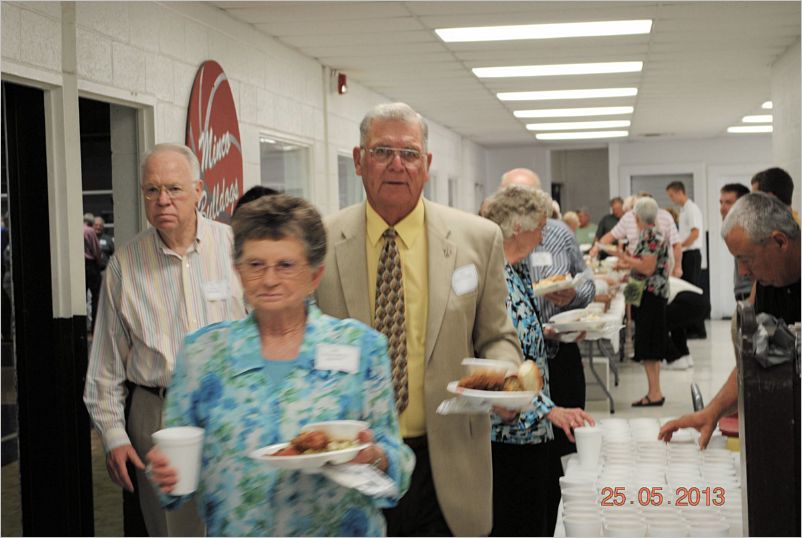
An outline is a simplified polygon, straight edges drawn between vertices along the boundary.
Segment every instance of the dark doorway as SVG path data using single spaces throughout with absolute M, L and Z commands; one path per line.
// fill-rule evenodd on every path
M 87 348 L 85 316 L 54 318 L 50 241 L 50 204 L 56 202 L 48 199 L 48 178 L 45 127 L 45 96 L 44 91 L 6 82 L 2 83 L 2 167 L 9 218 L 14 324 L 12 335 L 12 360 L 16 368 L 20 495 L 23 535 L 94 535 L 89 422 L 82 400 Z

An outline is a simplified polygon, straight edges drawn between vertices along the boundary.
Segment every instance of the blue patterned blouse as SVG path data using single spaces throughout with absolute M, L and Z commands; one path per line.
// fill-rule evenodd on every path
M 341 320 L 323 315 L 317 307 L 310 304 L 304 338 L 295 367 L 278 385 L 265 372 L 258 327 L 253 314 L 242 320 L 217 323 L 188 335 L 178 356 L 165 407 L 164 427 L 190 425 L 205 428 L 198 505 L 209 536 L 381 536 L 386 530 L 381 508 L 394 506 L 398 499 L 376 499 L 338 485 L 321 475 L 274 469 L 247 457 L 251 450 L 292 439 L 306 423 L 341 419 L 366 420 L 389 460 L 388 476 L 396 482 L 402 495 L 408 489 L 415 456 L 400 437 L 385 337 L 356 320 Z M 357 348 L 359 359 L 356 373 L 316 368 L 325 344 Z M 167 508 L 180 505 L 190 497 L 161 496 Z
M 506 302 L 508 314 L 517 331 L 525 359 L 533 359 L 544 375 L 544 386 L 540 395 L 535 398 L 534 409 L 522 412 L 517 422 L 506 423 L 493 414 L 491 437 L 492 441 L 514 444 L 538 444 L 554 439 L 552 424 L 547 420 L 542 418 L 556 406 L 549 398 L 549 375 L 544 335 L 535 304 L 535 299 L 532 286 L 531 273 L 527 260 L 514 265 L 505 263 L 505 273 L 508 292 Z

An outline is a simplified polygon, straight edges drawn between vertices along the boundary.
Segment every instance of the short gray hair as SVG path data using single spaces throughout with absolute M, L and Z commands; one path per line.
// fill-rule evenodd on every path
M 633 210 L 636 216 L 639 217 L 642 222 L 647 225 L 655 225 L 656 220 L 659 209 L 657 202 L 653 198 L 647 197 L 641 197 L 635 202 Z
M 144 154 L 141 161 L 140 172 L 140 178 L 144 179 L 145 168 L 150 158 L 157 153 L 169 151 L 177 153 L 184 157 L 189 165 L 191 171 L 193 182 L 201 179 L 200 165 L 197 157 L 192 150 L 183 144 L 166 143 L 162 143 L 156 145 Z
M 755 192 L 743 196 L 736 201 L 723 221 L 721 235 L 725 239 L 736 226 L 742 228 L 751 242 L 755 244 L 762 243 L 769 239 L 773 231 L 780 231 L 792 239 L 800 237 L 800 226 L 796 222 L 789 207 L 776 197 L 762 192 Z
M 327 248 L 327 235 L 321 216 L 315 207 L 305 199 L 285 194 L 276 194 L 262 197 L 241 206 L 234 214 L 231 224 L 234 235 L 234 261 L 239 262 L 243 253 L 244 243 L 249 240 L 278 240 L 290 237 L 295 238 L 304 244 L 307 261 L 314 269 L 323 263 Z
M 360 146 L 364 148 L 367 144 L 371 125 L 376 120 L 398 120 L 413 124 L 417 123 L 420 127 L 422 135 L 423 154 L 427 153 L 428 143 L 428 126 L 423 117 L 408 105 L 402 102 L 377 104 L 365 115 L 360 124 Z
M 484 205 L 482 216 L 498 224 L 505 240 L 511 238 L 516 231 L 530 231 L 541 227 L 550 213 L 552 208 L 550 196 L 541 190 L 513 184 L 503 188 L 491 196 Z
M 84 223 L 90 225 L 90 226 L 94 224 L 94 220 L 95 218 L 93 214 L 91 213 L 86 213 L 83 215 L 83 219 Z

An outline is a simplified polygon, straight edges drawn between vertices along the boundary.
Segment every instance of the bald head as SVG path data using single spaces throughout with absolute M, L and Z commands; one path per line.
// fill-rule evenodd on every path
M 504 188 L 510 185 L 521 185 L 540 190 L 541 186 L 540 178 L 536 173 L 529 169 L 523 168 L 517 168 L 508 171 L 502 175 L 501 180 L 500 188 Z

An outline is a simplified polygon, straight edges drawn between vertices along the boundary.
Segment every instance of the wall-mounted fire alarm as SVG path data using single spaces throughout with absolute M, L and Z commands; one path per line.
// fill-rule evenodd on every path
M 343 94 L 347 93 L 348 89 L 347 84 L 347 75 L 344 73 L 337 73 L 337 90 L 338 94 Z

